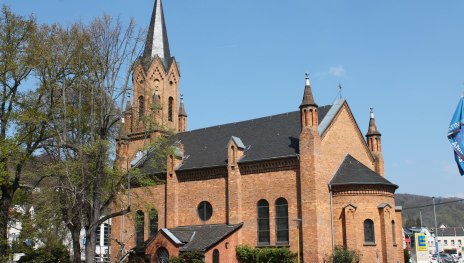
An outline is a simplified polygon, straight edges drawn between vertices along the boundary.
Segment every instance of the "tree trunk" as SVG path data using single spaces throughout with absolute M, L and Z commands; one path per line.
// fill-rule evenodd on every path
M 3 188 L 2 190 L 2 196 L 0 202 L 0 261 L 3 262 L 5 261 L 3 260 L 8 258 L 8 243 L 7 234 L 9 217 L 8 212 L 9 214 L 9 209 L 11 205 L 11 198 L 9 194 L 3 191 Z
M 101 216 L 102 198 L 101 190 L 103 186 L 102 183 L 102 176 L 104 176 L 104 159 L 103 159 L 106 155 L 106 149 L 104 145 L 99 145 L 97 153 L 97 162 L 94 182 L 93 189 L 93 204 L 89 222 L 90 227 L 87 231 L 86 254 L 86 263 L 95 262 L 96 246 L 96 239 L 95 230 L 100 226 L 95 224 L 99 221 Z
M 81 263 L 81 256 L 80 237 L 80 227 L 69 227 L 67 228 L 71 231 L 72 241 L 72 245 L 73 253 L 72 262 L 75 263 Z

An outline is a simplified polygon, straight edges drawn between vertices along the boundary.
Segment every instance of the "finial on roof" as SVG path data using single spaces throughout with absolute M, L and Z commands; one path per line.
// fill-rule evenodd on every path
M 309 75 L 310 74 L 306 72 L 305 75 L 305 85 L 308 86 L 310 85 Z
M 166 67 L 168 67 L 171 58 L 168 39 L 162 4 L 162 0 L 155 0 L 154 6 L 150 23 L 148 30 L 144 51 L 143 55 L 145 59 L 150 58 L 157 56 L 159 57 Z
M 374 117 L 374 108 L 371 107 L 370 110 L 370 118 L 373 119 Z

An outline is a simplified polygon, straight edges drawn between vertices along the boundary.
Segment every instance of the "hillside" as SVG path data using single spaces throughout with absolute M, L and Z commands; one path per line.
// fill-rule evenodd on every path
M 395 197 L 397 206 L 403 206 L 403 227 L 409 219 L 408 225 L 411 225 L 413 220 L 420 222 L 420 212 L 422 215 L 422 226 L 434 227 L 434 222 L 433 205 L 432 197 L 408 194 L 396 194 Z M 445 198 L 437 197 L 435 199 L 437 219 L 437 225 L 443 224 L 447 226 L 464 226 L 464 201 L 453 202 L 451 201 L 459 200 L 463 200 L 459 198 Z M 424 206 L 426 207 L 414 208 L 412 207 Z M 451 202 L 453 203 L 446 203 Z

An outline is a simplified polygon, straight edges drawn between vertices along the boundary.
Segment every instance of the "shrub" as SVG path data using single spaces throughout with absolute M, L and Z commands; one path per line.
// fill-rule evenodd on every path
M 70 263 L 70 256 L 68 251 L 66 247 L 59 243 L 52 243 L 42 247 L 36 248 L 38 249 L 28 251 L 25 255 L 20 258 L 18 262 L 21 263 Z
M 171 258 L 169 262 L 172 263 L 203 263 L 204 261 L 204 254 L 199 252 L 183 252 L 185 253 L 181 253 L 178 257 L 175 257 Z
M 327 260 L 327 262 L 332 263 L 359 263 L 361 257 L 360 253 L 356 250 L 351 250 L 346 248 L 342 246 L 336 246 L 334 250 L 334 252 Z
M 280 247 L 276 248 L 254 248 L 247 246 L 237 246 L 236 250 L 237 256 L 240 262 L 245 263 L 294 263 L 296 258 L 297 254 L 292 252 L 287 248 Z

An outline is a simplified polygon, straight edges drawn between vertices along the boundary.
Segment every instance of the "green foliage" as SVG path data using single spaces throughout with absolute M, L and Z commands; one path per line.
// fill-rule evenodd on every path
M 327 262 L 332 263 L 356 263 L 360 262 L 361 256 L 359 252 L 355 250 L 351 250 L 346 248 L 342 246 L 336 246 L 334 250 L 334 252 L 327 260 Z
M 203 263 L 204 261 L 204 254 L 199 252 L 183 252 L 185 253 L 181 253 L 178 257 L 174 257 L 169 260 L 170 263 Z
M 402 206 L 403 208 L 414 207 L 420 207 L 416 209 L 405 209 L 402 211 L 403 225 L 404 227 L 416 226 L 420 227 L 420 214 L 422 217 L 422 224 L 424 227 L 435 228 L 434 214 L 433 209 L 433 202 L 432 197 L 409 194 L 395 194 L 395 199 L 396 205 Z M 450 198 L 440 198 L 435 198 L 436 210 L 436 216 L 438 227 L 442 224 L 449 227 L 458 227 L 462 225 L 462 221 L 464 221 L 464 202 L 444 203 L 447 202 L 459 200 L 459 198 L 450 197 Z M 416 221 L 414 225 L 412 223 L 414 219 Z
M 272 248 L 253 248 L 245 245 L 243 246 L 237 246 L 236 251 L 238 259 L 243 263 L 294 263 L 297 256 L 297 254 L 292 252 L 287 248 L 282 247 Z
M 70 263 L 70 256 L 68 251 L 66 247 L 59 243 L 54 243 L 35 249 L 36 250 L 31 249 L 25 253 L 25 256 L 21 257 L 21 259 L 17 262 L 22 263 Z

